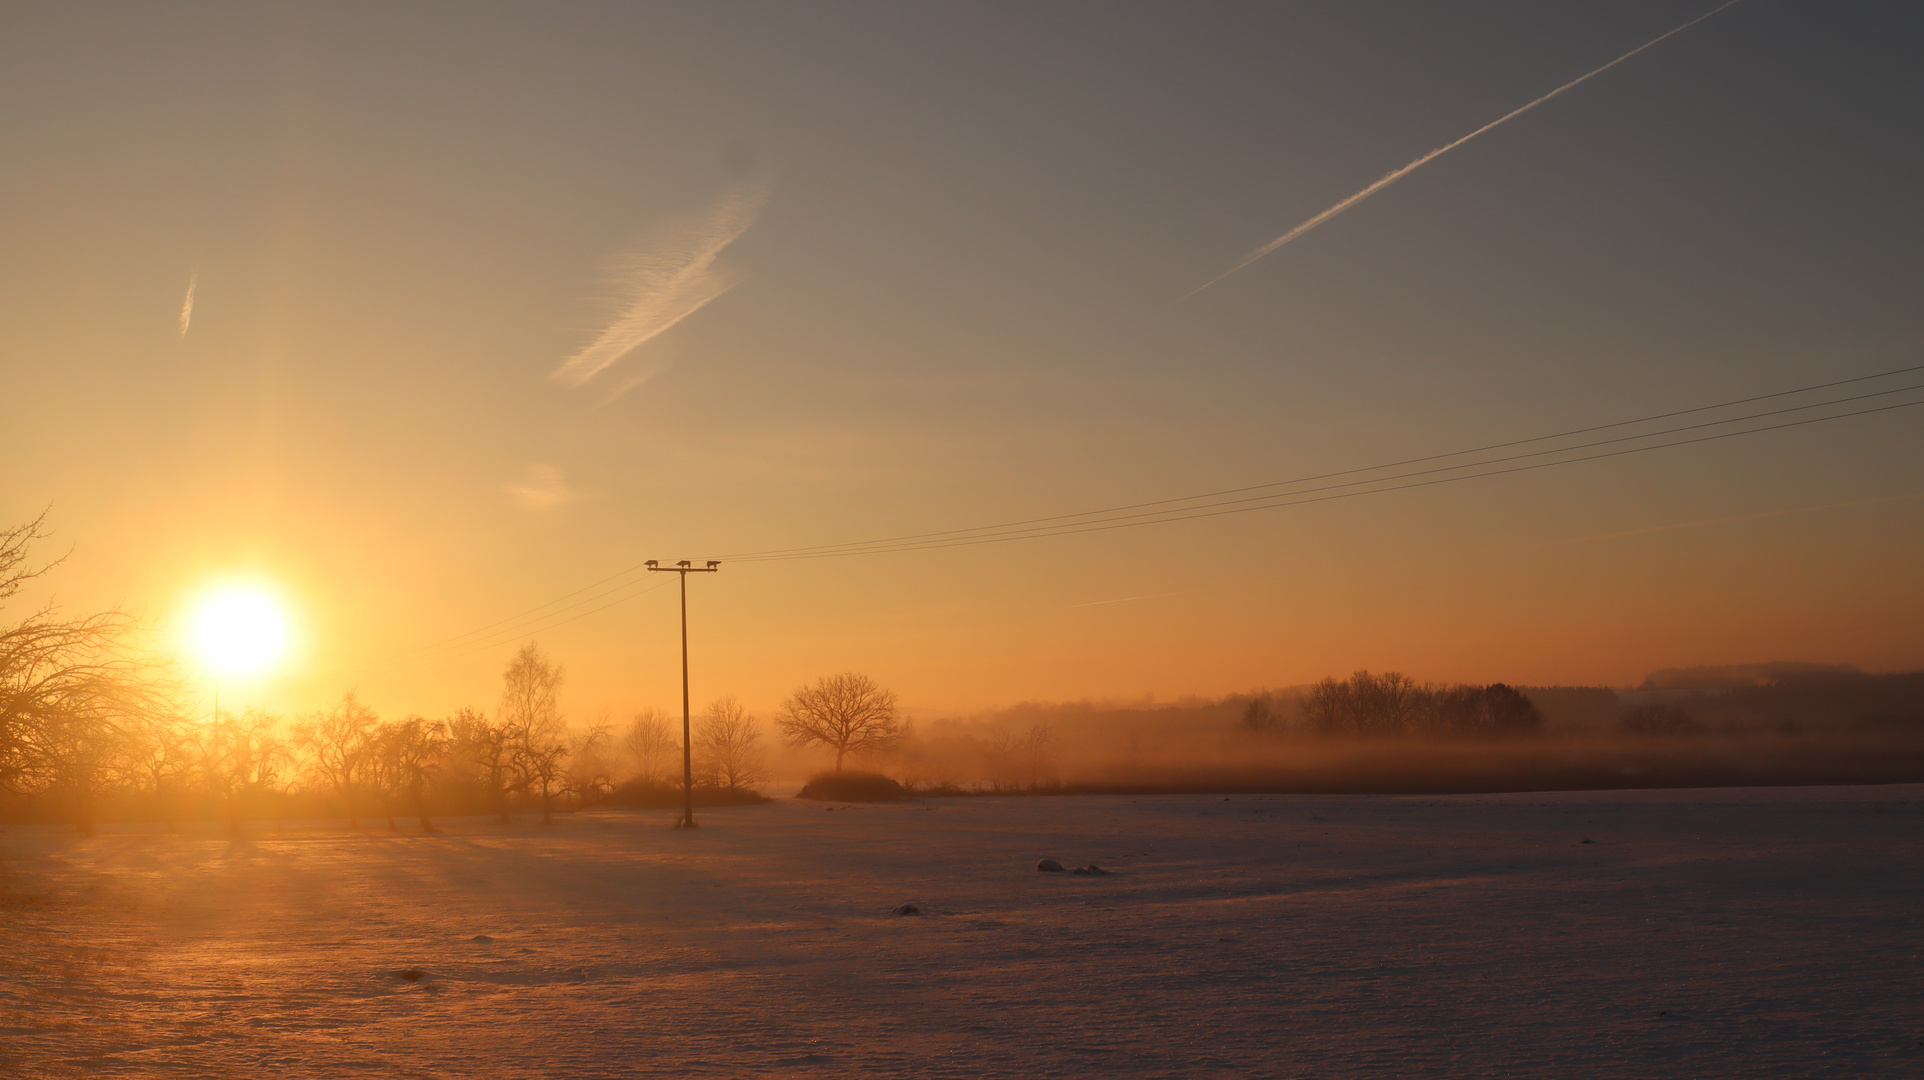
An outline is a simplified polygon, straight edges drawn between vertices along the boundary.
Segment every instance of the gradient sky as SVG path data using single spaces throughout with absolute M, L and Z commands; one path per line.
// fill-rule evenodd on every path
M 240 574 L 276 583 L 300 617 L 301 647 L 284 673 L 234 692 L 281 709 L 307 710 L 351 685 L 386 715 L 492 703 L 507 655 L 532 636 L 567 666 L 573 717 L 677 703 L 674 586 L 563 622 L 636 589 L 530 624 L 504 620 L 639 563 L 883 537 L 1111 506 L 1450 451 L 1924 363 L 1923 9 L 1914 4 L 1746 0 L 1474 141 L 1198 296 L 1181 298 L 1251 250 L 1391 171 L 1715 6 L 1674 2 L 1414 4 L 1347 1 L 1264 5 L 0 5 L 0 516 L 16 522 L 52 505 L 57 599 L 70 611 L 121 602 L 168 625 L 206 582 Z M 924 712 L 1053 699 L 1221 694 L 1374 667 L 1435 679 L 1625 683 L 1663 665 L 1802 659 L 1913 669 L 1924 656 L 1924 407 L 1586 464 L 1275 511 L 1021 543 L 815 561 L 732 563 L 690 583 L 695 701 L 731 692 L 759 711 L 816 674 L 862 669 Z

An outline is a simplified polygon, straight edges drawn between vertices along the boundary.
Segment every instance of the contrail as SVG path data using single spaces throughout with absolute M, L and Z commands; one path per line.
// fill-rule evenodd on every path
M 1723 4 L 1583 75 L 1555 89 L 1454 141 L 1429 152 L 1410 163 L 1389 173 L 1365 188 L 1311 218 L 1274 240 L 1250 252 L 1228 270 L 1186 294 L 1182 299 L 1188 299 L 1245 268 L 1277 249 L 1338 215 L 1443 154 L 1610 69 L 1735 4 L 1740 0 L 1727 0 Z
M 190 280 L 179 317 L 180 331 L 180 338 L 184 340 L 189 328 L 192 316 L 195 292 L 197 285 L 198 267 L 190 274 Z
M 764 186 L 745 185 L 732 190 L 705 211 L 670 221 L 611 263 L 613 282 L 625 296 L 625 305 L 591 342 L 557 366 L 549 378 L 576 387 L 582 386 L 646 342 L 650 341 L 732 288 L 742 278 L 740 272 L 716 262 L 720 253 L 754 224 L 768 193 Z M 654 373 L 650 368 L 623 388 L 631 388 Z

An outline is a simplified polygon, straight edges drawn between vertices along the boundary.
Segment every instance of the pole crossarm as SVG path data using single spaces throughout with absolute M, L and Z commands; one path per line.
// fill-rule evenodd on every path
M 704 567 L 696 567 L 691 560 L 681 560 L 673 566 L 661 566 L 659 560 L 649 560 L 644 564 L 649 572 L 675 572 L 680 576 L 682 670 L 684 717 L 683 731 L 684 769 L 684 816 L 677 828 L 692 828 L 696 826 L 693 813 L 692 755 L 688 653 L 686 576 L 690 573 L 717 572 L 720 564 L 718 560 L 708 560 Z

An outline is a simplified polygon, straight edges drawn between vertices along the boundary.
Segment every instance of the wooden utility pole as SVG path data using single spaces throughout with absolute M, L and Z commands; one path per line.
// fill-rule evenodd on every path
M 690 560 L 682 560 L 672 567 L 662 567 L 657 560 L 648 560 L 645 565 L 650 572 L 674 572 L 680 574 L 681 610 L 681 639 L 684 718 L 683 729 L 684 775 L 684 816 L 677 828 L 694 828 L 696 824 L 693 814 L 693 788 L 686 598 L 686 575 L 691 572 L 717 572 L 720 562 L 708 560 L 705 567 L 695 568 Z

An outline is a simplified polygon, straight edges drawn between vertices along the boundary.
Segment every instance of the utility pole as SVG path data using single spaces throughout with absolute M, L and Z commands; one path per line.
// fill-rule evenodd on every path
M 684 769 L 684 816 L 677 828 L 694 828 L 696 824 L 693 814 L 692 787 L 692 759 L 686 604 L 686 574 L 693 572 L 716 572 L 720 564 L 715 560 L 708 560 L 705 567 L 695 568 L 690 560 L 682 560 L 672 567 L 662 567 L 657 560 L 648 560 L 645 565 L 650 572 L 674 572 L 680 574 L 681 608 L 681 636 L 684 716 L 683 731 Z

